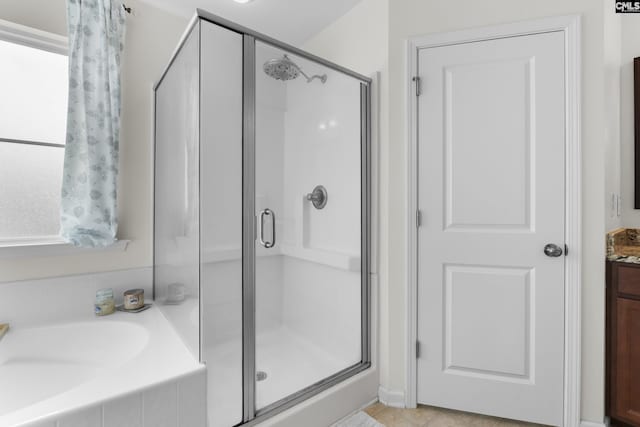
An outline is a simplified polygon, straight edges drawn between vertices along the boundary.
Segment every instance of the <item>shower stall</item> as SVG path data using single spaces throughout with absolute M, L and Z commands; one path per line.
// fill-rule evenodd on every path
M 339 66 L 200 10 L 198 11 L 155 89 L 154 291 L 154 299 L 193 353 L 207 368 L 209 426 L 216 427 L 254 424 L 293 406 L 371 367 L 370 260 L 370 79 Z

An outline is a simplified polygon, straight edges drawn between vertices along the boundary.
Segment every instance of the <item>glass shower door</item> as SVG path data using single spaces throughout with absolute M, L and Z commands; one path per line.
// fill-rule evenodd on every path
M 199 10 L 198 17 L 155 88 L 154 299 L 195 356 L 206 364 L 208 424 L 212 427 L 254 425 L 370 367 L 369 294 L 369 107 L 370 79 L 226 21 Z
M 360 80 L 284 50 L 258 41 L 255 45 L 255 214 L 256 220 L 255 265 L 255 405 L 258 414 L 320 382 L 360 363 L 363 359 L 361 249 L 362 245 L 361 178 L 362 107 Z

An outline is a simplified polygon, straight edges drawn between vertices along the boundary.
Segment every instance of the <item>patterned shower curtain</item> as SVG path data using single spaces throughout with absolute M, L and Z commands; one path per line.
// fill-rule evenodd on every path
M 67 9 L 69 48 L 69 86 L 67 130 L 63 175 L 61 213 L 61 238 L 78 247 L 97 247 L 110 245 L 116 240 L 117 224 L 117 192 L 118 154 L 120 123 L 120 69 L 125 29 L 125 12 L 120 2 L 109 0 L 67 0 Z

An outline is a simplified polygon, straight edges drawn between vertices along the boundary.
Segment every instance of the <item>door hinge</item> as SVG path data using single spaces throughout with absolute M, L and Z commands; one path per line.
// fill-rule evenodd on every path
M 416 210 L 416 228 L 418 228 L 421 226 L 422 222 L 422 215 L 420 210 Z
M 568 254 L 568 247 L 565 243 L 564 248 L 564 255 L 567 256 Z
M 421 351 L 420 346 L 420 342 L 418 341 L 416 341 L 416 346 L 415 344 L 416 352 L 416 358 L 420 358 Z
M 421 82 L 421 78 L 418 76 L 414 76 L 412 79 L 412 80 L 415 84 L 415 86 L 416 96 L 420 96 L 422 92 L 422 90 L 421 86 L 422 86 Z

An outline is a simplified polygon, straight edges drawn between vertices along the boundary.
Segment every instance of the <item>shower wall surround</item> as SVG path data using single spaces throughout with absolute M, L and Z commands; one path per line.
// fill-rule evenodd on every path
M 312 421 L 319 426 L 328 425 L 367 402 L 376 394 L 377 377 L 371 373 L 370 307 L 370 80 L 355 73 L 199 10 L 170 65 L 156 87 L 154 294 L 161 308 L 197 358 L 207 364 L 207 407 L 210 427 L 227 427 L 241 423 L 254 424 L 261 421 L 287 426 L 282 410 L 315 405 L 349 392 L 353 406 L 334 405 Z M 327 188 L 327 205 L 318 210 L 307 197 L 319 184 Z M 181 283 L 188 292 L 184 302 L 167 301 L 169 284 Z M 303 74 L 327 78 L 306 79 Z

